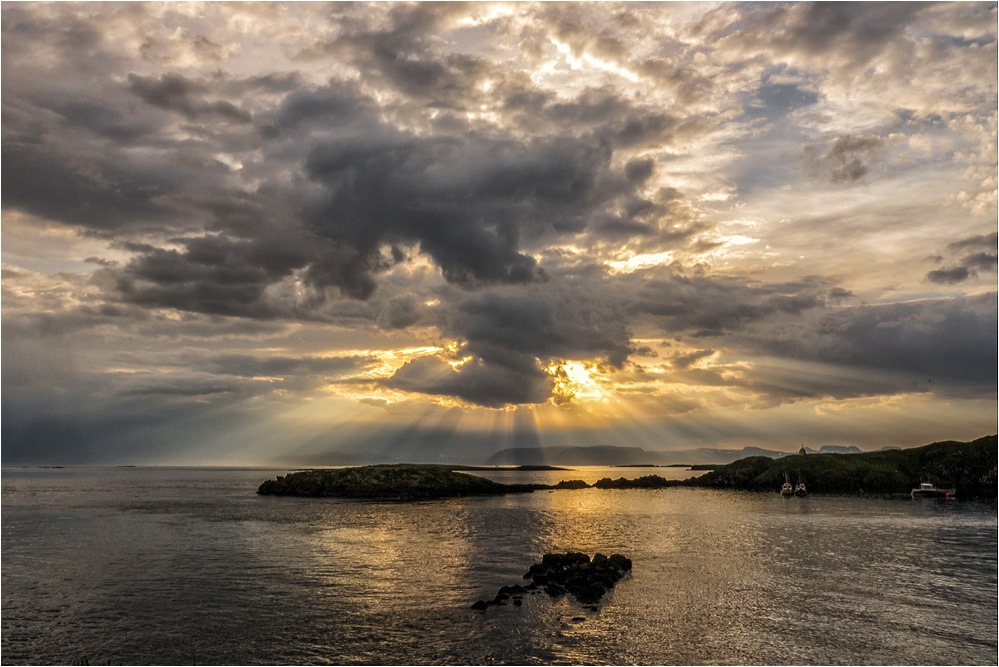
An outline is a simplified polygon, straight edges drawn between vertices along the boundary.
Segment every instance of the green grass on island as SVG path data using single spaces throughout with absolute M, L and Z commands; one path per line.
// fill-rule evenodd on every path
M 958 498 L 997 498 L 997 435 L 991 435 L 969 442 L 943 441 L 915 448 L 850 454 L 819 454 L 793 455 L 777 459 L 762 457 L 745 458 L 685 482 L 697 486 L 763 491 L 778 489 L 786 477 L 793 483 L 804 482 L 810 493 L 908 493 L 922 482 L 932 483 L 939 488 L 955 488 Z
M 257 490 L 264 495 L 322 496 L 347 498 L 411 500 L 530 492 L 535 490 L 614 489 L 650 489 L 685 486 L 761 491 L 777 491 L 786 478 L 793 483 L 804 482 L 810 493 L 860 493 L 895 494 L 908 493 L 922 482 L 930 482 L 941 488 L 954 488 L 959 499 L 997 499 L 997 436 L 991 435 L 966 443 L 951 441 L 939 442 L 916 448 L 851 454 L 822 454 L 790 455 L 782 458 L 750 457 L 717 468 L 701 476 L 683 480 L 668 480 L 654 474 L 634 479 L 602 479 L 591 485 L 579 480 L 563 480 L 556 484 L 503 484 L 457 470 L 497 470 L 483 467 L 405 464 L 300 471 L 266 481 Z M 529 469 L 545 469 L 538 465 Z
M 446 466 L 432 465 L 399 464 L 366 466 L 337 469 L 321 469 L 296 472 L 264 482 L 258 489 L 258 493 L 265 495 L 283 495 L 321 497 L 400 499 L 422 499 L 514 493 L 534 490 L 530 485 L 511 485 L 498 483 L 487 479 L 455 471 Z

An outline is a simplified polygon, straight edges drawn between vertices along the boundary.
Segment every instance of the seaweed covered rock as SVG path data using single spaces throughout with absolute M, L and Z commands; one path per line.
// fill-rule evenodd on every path
M 512 597 L 515 605 L 519 606 L 523 595 L 541 590 L 555 598 L 569 593 L 580 603 L 594 609 L 608 591 L 632 569 L 632 561 L 619 553 L 608 556 L 598 553 L 591 559 L 587 554 L 578 552 L 544 554 L 541 563 L 532 564 L 523 577 L 531 582 L 526 586 L 503 586 L 493 601 L 481 600 L 472 605 L 472 609 L 483 610 L 492 605 L 505 604 L 506 600 Z

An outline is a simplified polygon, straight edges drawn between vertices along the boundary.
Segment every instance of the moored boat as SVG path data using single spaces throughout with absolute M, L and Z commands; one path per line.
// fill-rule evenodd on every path
M 794 495 L 799 497 L 803 497 L 807 495 L 806 487 L 804 483 L 798 483 L 794 491 Z
M 918 488 L 912 489 L 911 494 L 911 498 L 951 498 L 955 496 L 955 489 L 939 489 L 930 483 L 920 483 Z
M 789 482 L 785 482 L 782 486 L 780 492 L 783 497 L 789 497 L 794 494 L 794 490 L 792 486 Z

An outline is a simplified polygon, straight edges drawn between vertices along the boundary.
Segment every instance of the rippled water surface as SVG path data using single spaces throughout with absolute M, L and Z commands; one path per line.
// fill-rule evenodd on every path
M 720 664 L 995 664 L 997 660 L 997 506 L 845 497 L 782 498 L 778 495 L 680 488 L 663 490 L 583 490 L 412 503 L 383 503 L 256 496 L 257 484 L 286 470 L 120 469 L 3 469 L 2 488 L 2 657 L 5 664 L 352 663 L 405 664 L 565 663 Z M 528 597 L 523 604 L 474 612 L 468 605 L 513 582 L 546 551 L 622 552 L 632 558 L 635 570 L 606 597 L 599 611 L 590 613 L 567 598 Z M 677 469 L 590 469 L 562 473 L 479 473 L 505 482 L 689 474 Z

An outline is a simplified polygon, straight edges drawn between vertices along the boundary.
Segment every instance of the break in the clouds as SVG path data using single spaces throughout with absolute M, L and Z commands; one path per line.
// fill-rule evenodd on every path
M 12 3 L 2 7 L 3 430 L 6 461 L 290 462 L 347 450 L 371 458 L 475 459 L 507 444 L 625 444 L 657 449 L 698 445 L 909 444 L 990 433 L 996 421 L 996 7 L 995 3 L 639 4 L 418 3 L 150 4 Z

